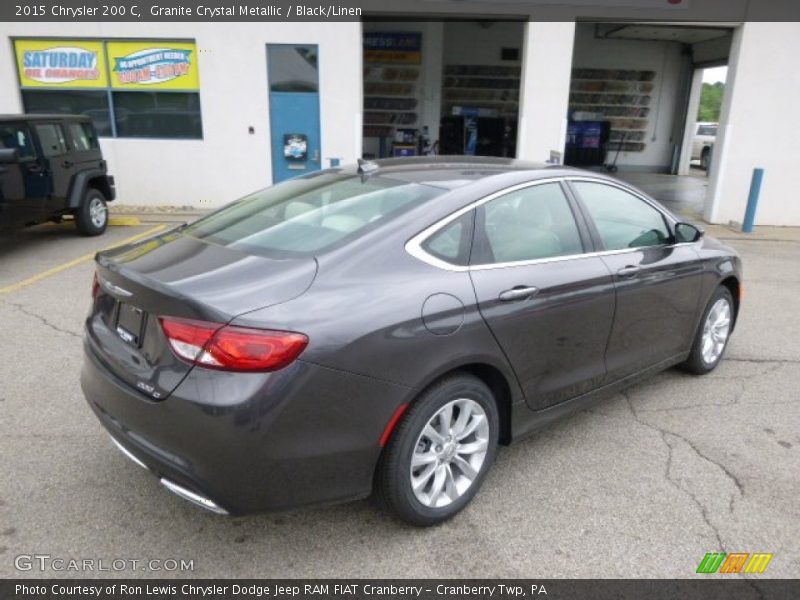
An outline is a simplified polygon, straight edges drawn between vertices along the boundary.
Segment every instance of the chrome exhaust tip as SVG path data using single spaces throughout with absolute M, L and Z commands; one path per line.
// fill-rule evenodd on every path
M 138 458 L 133 454 L 126 448 L 116 439 L 112 436 L 110 436 L 112 441 L 119 450 L 127 457 L 136 464 L 144 469 L 149 471 L 149 468 Z
M 165 478 L 161 478 L 160 483 L 170 491 L 182 498 L 200 507 L 220 515 L 228 515 L 229 513 L 211 500 L 187 489 Z

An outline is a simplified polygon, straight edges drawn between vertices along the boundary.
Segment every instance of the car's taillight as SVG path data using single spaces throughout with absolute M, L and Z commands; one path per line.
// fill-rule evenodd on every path
M 175 354 L 190 363 L 213 369 L 233 371 L 273 371 L 283 368 L 295 360 L 307 346 L 309 338 L 301 333 L 241 327 L 174 317 L 160 317 L 162 328 Z
M 91 290 L 91 295 L 94 301 L 97 297 L 99 292 L 100 286 L 99 279 L 97 273 L 98 272 L 94 272 Z

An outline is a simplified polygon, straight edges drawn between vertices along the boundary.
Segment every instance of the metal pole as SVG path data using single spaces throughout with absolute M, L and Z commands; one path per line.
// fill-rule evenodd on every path
M 755 215 L 764 173 L 764 168 L 755 168 L 753 173 L 748 201 L 742 227 L 742 232 L 747 233 L 752 233 L 754 227 Z

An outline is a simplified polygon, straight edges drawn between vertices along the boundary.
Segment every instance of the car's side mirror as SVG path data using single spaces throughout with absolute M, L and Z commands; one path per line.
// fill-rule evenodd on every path
M 702 238 L 705 232 L 701 229 L 689 223 L 684 222 L 680 222 L 675 225 L 675 237 L 677 243 L 688 243 L 695 242 Z
M 0 164 L 4 164 L 15 163 L 19 162 L 19 154 L 18 149 L 14 148 L 0 148 Z

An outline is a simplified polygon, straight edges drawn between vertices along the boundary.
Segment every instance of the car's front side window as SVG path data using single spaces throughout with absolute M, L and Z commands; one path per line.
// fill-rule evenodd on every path
M 31 158 L 35 156 L 35 152 L 30 135 L 25 127 L 20 125 L 10 124 L 8 125 L 0 125 L 0 148 L 6 148 L 17 149 L 19 154 L 20 159 Z
M 663 215 L 655 208 L 640 198 L 617 187 L 601 183 L 578 181 L 573 184 L 592 220 L 602 241 L 605 250 L 614 250 L 663 245 L 671 242 L 671 235 Z
M 576 255 L 584 251 L 579 231 L 567 199 L 558 183 L 548 183 L 535 185 L 507 193 L 488 202 L 480 207 L 476 237 L 471 263 L 475 265 L 497 263 L 509 263 Z

